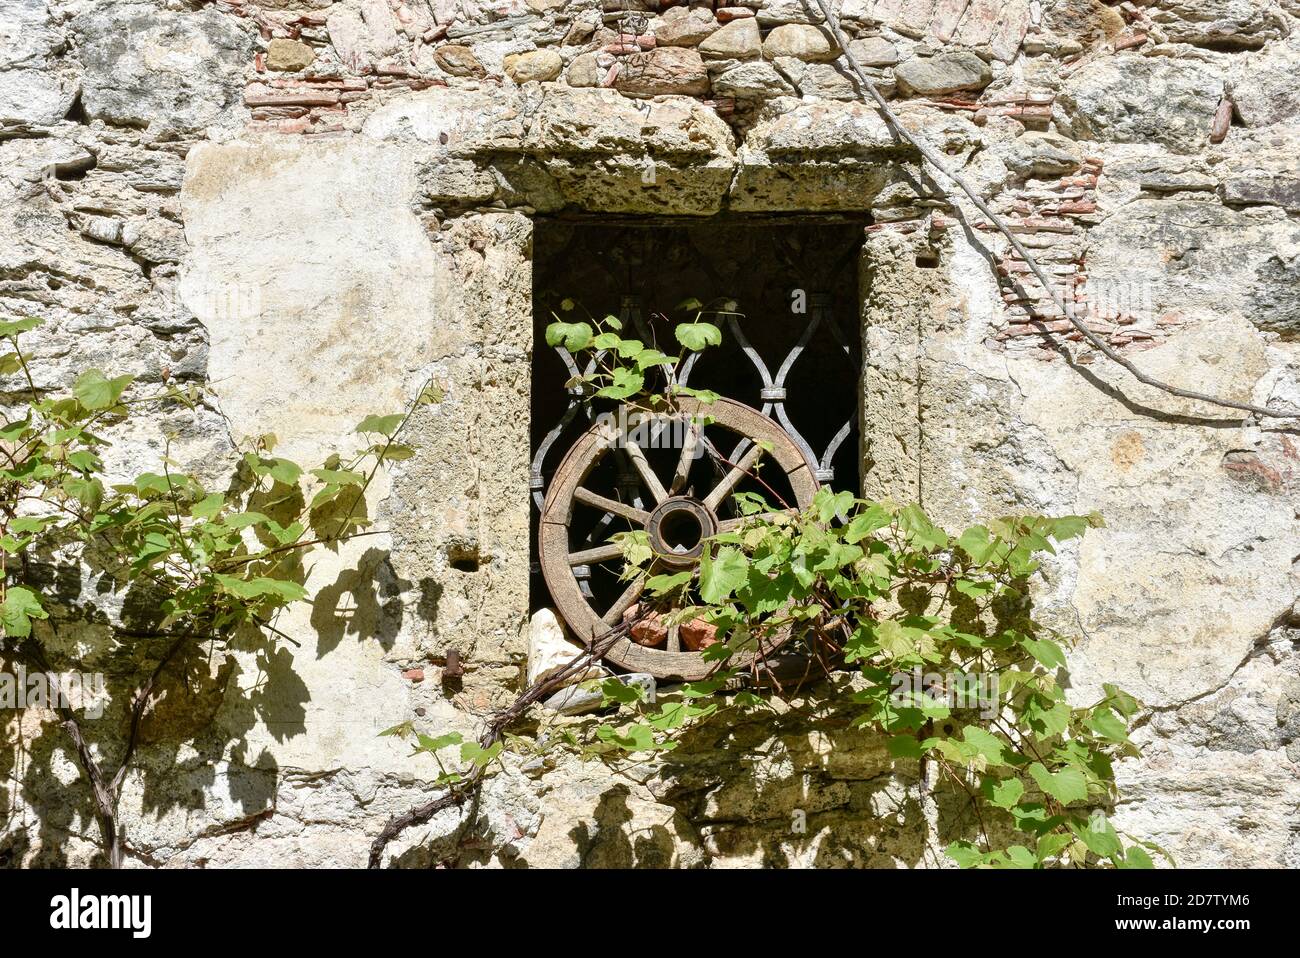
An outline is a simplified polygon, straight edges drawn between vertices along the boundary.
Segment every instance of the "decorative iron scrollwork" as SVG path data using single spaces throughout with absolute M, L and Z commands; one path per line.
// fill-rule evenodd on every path
M 726 331 L 757 372 L 762 385 L 757 397 L 735 396 L 731 398 L 750 403 L 764 415 L 777 422 L 803 454 L 818 483 L 829 483 L 835 479 L 833 460 L 852 431 L 855 411 L 850 410 L 843 423 L 820 454 L 812 448 L 789 411 L 792 370 L 806 353 L 814 337 L 823 331 L 833 337 L 837 349 L 845 358 L 855 379 L 860 370 L 851 345 L 833 314 L 831 296 L 823 292 L 814 292 L 808 295 L 808 320 L 797 342 L 782 359 L 774 376 L 771 367 L 746 335 L 742 322 L 733 315 L 726 319 Z M 555 444 L 579 415 L 587 426 L 592 420 L 591 408 L 583 402 L 580 388 L 570 387 L 570 401 L 563 415 L 541 441 L 531 464 L 530 489 L 536 508 L 541 509 L 546 493 L 545 466 Z M 641 297 L 625 294 L 621 299 L 619 320 L 647 343 L 653 339 L 645 318 Z M 581 371 L 573 357 L 562 345 L 553 348 L 572 379 L 594 371 L 597 362 L 595 358 Z M 701 353 L 689 355 L 682 365 L 677 382 L 687 386 Z M 622 455 L 620 462 L 620 474 L 628 478 L 628 492 L 639 496 L 635 471 Z M 729 457 L 734 460 L 744 453 L 744 440 Z

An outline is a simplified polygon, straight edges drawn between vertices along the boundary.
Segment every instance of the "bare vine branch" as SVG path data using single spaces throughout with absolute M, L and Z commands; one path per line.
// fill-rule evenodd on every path
M 959 187 L 976 207 L 1006 238 L 1074 328 L 1095 348 L 1113 362 L 1122 367 L 1139 382 L 1175 396 L 1271 418 L 1300 418 L 1300 411 L 1292 409 L 1277 409 L 1229 399 L 1172 385 L 1149 375 L 1115 350 L 1076 316 L 1072 304 L 1063 296 L 1036 260 L 1005 222 L 988 204 L 962 175 L 949 168 L 938 152 L 921 137 L 908 130 L 863 70 L 850 50 L 848 41 L 827 0 L 816 0 L 835 39 L 855 76 L 892 128 L 944 177 Z M 951 193 L 945 192 L 945 199 L 953 200 Z
M 609 629 L 560 669 L 526 689 L 509 706 L 491 714 L 479 739 L 480 747 L 486 749 L 500 740 L 506 730 L 527 711 L 530 706 L 564 687 L 577 675 L 583 674 L 594 664 L 598 664 L 613 645 L 628 634 L 641 616 L 637 616 Z M 477 795 L 487 767 L 476 767 L 464 780 L 451 786 L 446 794 L 391 818 L 372 843 L 367 867 L 374 869 L 380 867 L 384 850 L 391 841 L 407 829 L 427 822 L 441 811 L 464 804 Z
M 163 672 L 187 640 L 193 638 L 193 634 L 155 633 L 136 633 L 153 637 L 172 636 L 174 640 L 160 659 L 146 682 L 136 691 L 131 708 L 128 737 L 116 770 L 110 777 L 94 756 L 73 710 L 61 704 L 62 697 L 57 688 L 57 673 L 53 671 L 37 643 L 30 641 L 15 646 L 14 653 L 32 667 L 47 674 L 56 685 L 54 708 L 59 717 L 59 723 L 71 740 L 80 766 L 90 785 L 95 814 L 110 868 L 121 869 L 123 862 L 123 837 L 117 828 L 118 806 L 122 787 L 137 745 L 141 721 Z

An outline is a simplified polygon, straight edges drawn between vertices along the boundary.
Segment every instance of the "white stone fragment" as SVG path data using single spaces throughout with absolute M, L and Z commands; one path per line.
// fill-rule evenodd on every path
M 528 659 L 526 676 L 529 687 L 554 674 L 569 664 L 582 650 L 581 646 L 567 638 L 565 630 L 554 611 L 548 608 L 542 608 L 532 615 L 529 626 Z M 604 675 L 604 669 L 594 665 L 586 670 L 576 673 L 567 684 L 572 684 Z

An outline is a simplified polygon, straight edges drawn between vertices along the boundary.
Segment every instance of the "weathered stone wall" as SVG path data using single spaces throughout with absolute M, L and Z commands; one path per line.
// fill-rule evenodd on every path
M 328 449 L 365 413 L 391 410 L 432 374 L 447 396 L 415 425 L 420 454 L 375 484 L 366 506 L 388 532 L 315 557 L 309 582 L 316 600 L 280 626 L 300 642 L 269 656 L 231 650 L 154 713 L 122 803 L 133 864 L 359 865 L 383 821 L 425 796 L 433 770 L 377 731 L 412 718 L 422 730 L 470 729 L 520 684 L 527 610 L 531 217 L 565 211 L 702 216 L 721 212 L 870 212 L 862 269 L 865 491 L 915 499 L 953 525 L 1008 510 L 1101 511 L 1109 523 L 1056 560 L 1038 583 L 1041 614 L 1082 640 L 1073 660 L 1078 695 L 1113 679 L 1147 700 L 1146 757 L 1122 766 L 1121 826 L 1167 845 L 1183 865 L 1300 865 L 1300 655 L 1296 654 L 1297 440 L 1293 425 L 1243 420 L 1139 386 L 1079 341 L 990 224 L 943 199 L 929 173 L 858 95 L 810 0 L 665 5 L 653 0 L 277 0 L 215 3 L 0 0 L 0 310 L 48 320 L 33 340 L 42 386 L 64 386 L 83 365 L 212 386 L 212 404 L 115 438 L 114 468 L 145 469 L 174 431 L 173 455 L 212 478 L 230 469 L 232 445 L 269 431 L 296 457 Z M 854 50 L 910 129 L 924 132 L 1012 224 L 1106 339 L 1154 374 L 1185 386 L 1258 402 L 1300 405 L 1300 87 L 1300 8 L 1294 1 L 844 0 L 836 3 Z M 392 861 L 538 865 L 932 864 L 958 802 L 830 715 L 814 722 L 793 716 L 695 736 L 663 768 L 615 776 L 600 766 L 518 764 L 489 783 L 473 834 L 450 813 L 393 845 Z M 77 865 L 95 860 L 95 828 L 65 741 L 46 715 L 8 719 L 0 771 L 5 861 Z M 439 681 L 450 647 L 468 660 L 460 688 Z M 808 812 L 808 834 L 790 833 L 793 808 Z M 111 710 L 95 747 L 114 749 Z

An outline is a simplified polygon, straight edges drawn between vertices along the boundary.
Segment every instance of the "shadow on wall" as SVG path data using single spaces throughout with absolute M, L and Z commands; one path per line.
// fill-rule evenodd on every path
M 630 786 L 615 783 L 599 795 L 590 819 L 577 822 L 569 832 L 583 868 L 679 868 L 688 860 L 700 867 L 740 865 L 769 868 L 910 868 L 945 864 L 941 849 L 955 840 L 976 841 L 987 824 L 996 840 L 997 824 L 978 821 L 969 793 L 945 778 L 922 779 L 919 762 L 890 757 L 881 736 L 853 729 L 849 709 L 839 708 L 817 717 L 796 714 L 762 718 L 736 726 L 706 724 L 689 733 L 649 783 L 663 813 L 661 822 L 632 810 Z
M 338 647 L 344 638 L 351 636 L 359 640 L 376 639 L 386 652 L 392 649 L 403 622 L 404 614 L 403 596 L 416 585 L 397 576 L 387 551 L 373 548 L 367 550 L 358 561 L 355 569 L 344 570 L 332 584 L 319 590 L 313 602 L 311 624 L 317 636 L 316 658 L 321 658 Z M 416 610 L 433 618 L 437 611 L 437 584 L 421 582 L 421 601 Z
M 708 859 L 774 868 L 913 867 L 921 864 L 926 849 L 927 829 L 918 763 L 898 760 L 888 754 L 883 737 L 855 729 L 847 684 L 835 681 L 817 684 L 813 691 L 829 692 L 834 705 L 811 713 L 791 712 L 780 716 L 760 715 L 732 727 L 709 722 L 690 732 L 670 756 L 653 791 L 695 825 Z
M 172 811 L 208 812 L 208 827 L 181 837 L 187 845 L 207 835 L 246 828 L 273 813 L 280 769 L 271 753 L 249 754 L 248 734 L 261 723 L 278 743 L 305 734 L 310 691 L 295 668 L 295 658 L 311 653 L 286 634 L 246 627 L 222 645 L 195 636 L 172 651 L 175 635 L 158 635 L 164 619 L 156 597 L 136 586 L 121 594 L 120 622 L 112 627 L 100 606 L 121 588 L 104 569 L 93 570 L 95 587 L 83 591 L 82 566 L 46 558 L 40 571 L 63 602 L 37 629 L 50 672 L 102 674 L 107 700 L 99 717 L 76 711 L 84 739 L 110 778 L 128 750 L 131 701 L 163 660 L 152 703 L 140 722 L 120 807 L 137 807 L 156 822 Z M 68 867 L 86 862 L 107 866 L 88 782 L 77 761 L 73 742 L 55 714 L 32 708 L 5 710 L 0 721 L 4 743 L 0 751 L 0 867 Z M 415 591 L 414 613 L 432 626 L 438 612 L 439 587 L 430 582 L 410 583 L 396 576 L 386 550 L 372 548 L 314 598 L 311 624 L 317 635 L 315 657 L 322 658 L 346 641 L 378 642 L 385 651 L 392 648 L 407 612 L 401 595 Z M 126 857 L 156 865 L 146 850 L 133 846 L 129 831 L 123 840 Z M 12 676 L 33 666 L 5 659 L 0 668 Z
M 578 852 L 580 867 L 681 867 L 686 864 L 789 868 L 905 868 L 948 864 L 941 849 L 958 840 L 977 841 L 987 827 L 991 838 L 1011 844 L 1009 821 L 981 820 L 967 787 L 932 766 L 924 771 L 919 761 L 892 756 L 884 734 L 857 727 L 866 706 L 855 701 L 855 674 L 846 670 L 813 682 L 789 700 L 789 710 L 719 715 L 685 731 L 675 749 L 663 755 L 646 783 L 650 796 L 635 794 L 627 784 L 614 783 L 580 806 L 592 810 L 567 832 Z M 1034 610 L 1026 591 L 1024 599 L 999 601 L 991 611 L 997 630 L 1024 627 Z M 960 596 L 952 615 L 955 628 L 978 631 L 978 605 Z M 920 729 L 918 735 L 951 735 L 964 716 L 959 709 L 948 719 L 936 719 Z M 927 602 L 925 595 L 902 593 L 899 600 L 906 611 L 919 612 Z
M 628 832 L 634 816 L 628 805 L 630 790 L 626 785 L 619 784 L 612 787 L 601 795 L 591 823 L 581 822 L 568 833 L 578 850 L 582 868 L 672 868 L 676 846 L 672 831 L 665 825 L 656 825 Z

